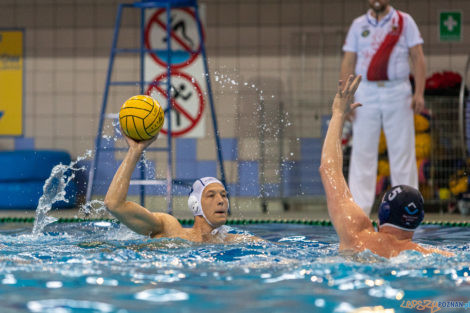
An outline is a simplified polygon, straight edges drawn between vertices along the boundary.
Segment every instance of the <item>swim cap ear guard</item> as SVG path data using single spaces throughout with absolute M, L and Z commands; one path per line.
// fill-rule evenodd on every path
M 382 223 L 382 221 L 386 221 L 389 219 L 390 213 L 390 206 L 388 202 L 382 200 L 382 202 L 380 205 L 378 215 L 379 213 L 379 219 L 381 225 Z
M 196 216 L 198 212 L 198 208 L 199 204 L 197 197 L 193 195 L 190 195 L 188 198 L 188 207 L 194 216 Z
M 394 187 L 385 193 L 379 208 L 379 218 L 380 226 L 391 226 L 402 230 L 413 231 L 417 228 L 424 218 L 424 212 L 423 208 L 424 202 L 422 195 L 418 190 L 412 187 L 404 185 L 400 185 Z

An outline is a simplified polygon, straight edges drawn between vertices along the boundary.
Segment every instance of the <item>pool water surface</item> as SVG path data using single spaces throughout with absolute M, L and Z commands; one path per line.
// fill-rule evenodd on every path
M 178 239 L 151 239 L 137 235 L 118 223 L 100 221 L 75 223 L 53 223 L 46 226 L 39 235 L 31 235 L 32 226 L 26 224 L 0 223 L 0 313 L 21 312 L 224 312 L 357 312 L 364 307 L 381 306 L 394 312 L 417 312 L 416 307 L 406 306 L 414 300 L 430 300 L 434 302 L 463 305 L 459 308 L 437 308 L 444 312 L 465 312 L 464 304 L 470 301 L 470 228 L 456 227 L 422 226 L 416 231 L 415 240 L 422 244 L 431 244 L 457 253 L 454 257 L 448 258 L 438 255 L 423 255 L 413 251 L 407 251 L 390 260 L 379 257 L 367 251 L 354 255 L 338 254 L 338 239 L 333 227 L 289 224 L 261 224 L 230 227 L 232 233 L 248 233 L 267 239 L 263 243 L 215 244 L 197 244 Z

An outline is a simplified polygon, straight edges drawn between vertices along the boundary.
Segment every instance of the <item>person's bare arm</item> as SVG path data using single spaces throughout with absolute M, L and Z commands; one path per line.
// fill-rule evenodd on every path
M 116 172 L 110 185 L 104 201 L 107 208 L 118 220 L 127 226 L 132 230 L 140 234 L 147 235 L 152 237 L 162 232 L 164 228 L 163 225 L 165 219 L 164 214 L 153 214 L 145 208 L 134 202 L 126 201 L 128 190 L 130 184 L 131 176 L 139 160 L 144 149 L 148 147 L 156 138 L 145 141 L 137 142 L 127 137 L 125 137 L 129 145 L 129 149 L 123 161 Z
M 455 256 L 455 253 L 448 251 L 443 250 L 436 248 L 435 248 L 428 249 L 432 252 L 430 253 L 437 253 L 447 257 L 450 257 Z
M 320 172 L 327 199 L 328 212 L 340 240 L 340 243 L 347 246 L 354 243 L 358 233 L 368 228 L 373 231 L 373 228 L 370 220 L 359 206 L 353 201 L 351 193 L 348 187 L 343 174 L 343 158 L 341 146 L 341 134 L 345 116 L 345 112 L 350 106 L 352 110 L 361 104 L 355 103 L 353 105 L 354 94 L 361 80 L 361 75 L 354 78 L 351 74 L 346 83 L 340 81 L 337 94 L 334 99 L 332 107 L 332 116 L 322 150 Z
M 447 257 L 455 256 L 455 253 L 448 251 L 442 250 L 438 248 L 430 247 L 424 247 L 416 243 L 410 243 L 414 245 L 411 249 L 415 250 L 424 254 L 428 254 L 435 253 L 440 254 Z
M 426 71 L 424 55 L 421 43 L 410 48 L 411 66 L 412 64 L 415 85 L 415 89 L 412 100 L 412 107 L 415 113 L 420 113 L 425 108 L 424 95 L 425 81 Z

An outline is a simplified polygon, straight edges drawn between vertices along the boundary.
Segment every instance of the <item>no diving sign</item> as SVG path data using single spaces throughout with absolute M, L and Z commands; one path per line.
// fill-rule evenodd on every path
M 176 136 L 191 135 L 191 137 L 199 137 L 203 136 L 205 129 L 203 114 L 204 110 L 204 97 L 201 89 L 196 80 L 187 74 L 180 72 L 174 72 L 171 76 L 171 102 L 172 106 L 171 115 L 171 130 L 172 136 Z M 150 86 L 147 90 L 147 94 L 155 98 L 167 113 L 168 94 L 166 89 L 167 73 L 163 73 L 154 79 L 155 84 Z M 168 132 L 168 118 L 166 114 L 166 119 L 161 132 L 166 135 Z
M 180 8 L 176 9 L 172 9 L 170 13 L 170 26 L 171 34 L 169 39 L 167 35 L 167 14 L 166 9 L 159 9 L 154 12 L 147 21 L 145 31 L 145 44 L 147 49 L 158 50 L 150 54 L 153 60 L 164 67 L 168 66 L 168 58 L 167 43 L 170 39 L 171 49 L 171 65 L 172 69 L 178 69 L 188 66 L 197 59 L 201 51 L 201 47 L 202 41 L 199 35 L 195 12 L 187 8 Z M 204 36 L 203 29 L 202 30 L 202 36 Z

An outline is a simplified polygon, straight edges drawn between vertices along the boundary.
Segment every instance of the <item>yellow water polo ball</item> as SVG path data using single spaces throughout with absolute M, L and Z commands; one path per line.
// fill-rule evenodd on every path
M 161 129 L 164 123 L 164 112 L 162 108 L 154 98 L 146 95 L 137 95 L 130 98 L 124 102 L 119 112 L 119 122 L 124 133 L 129 137 L 138 141 L 147 140 L 153 138 Z

